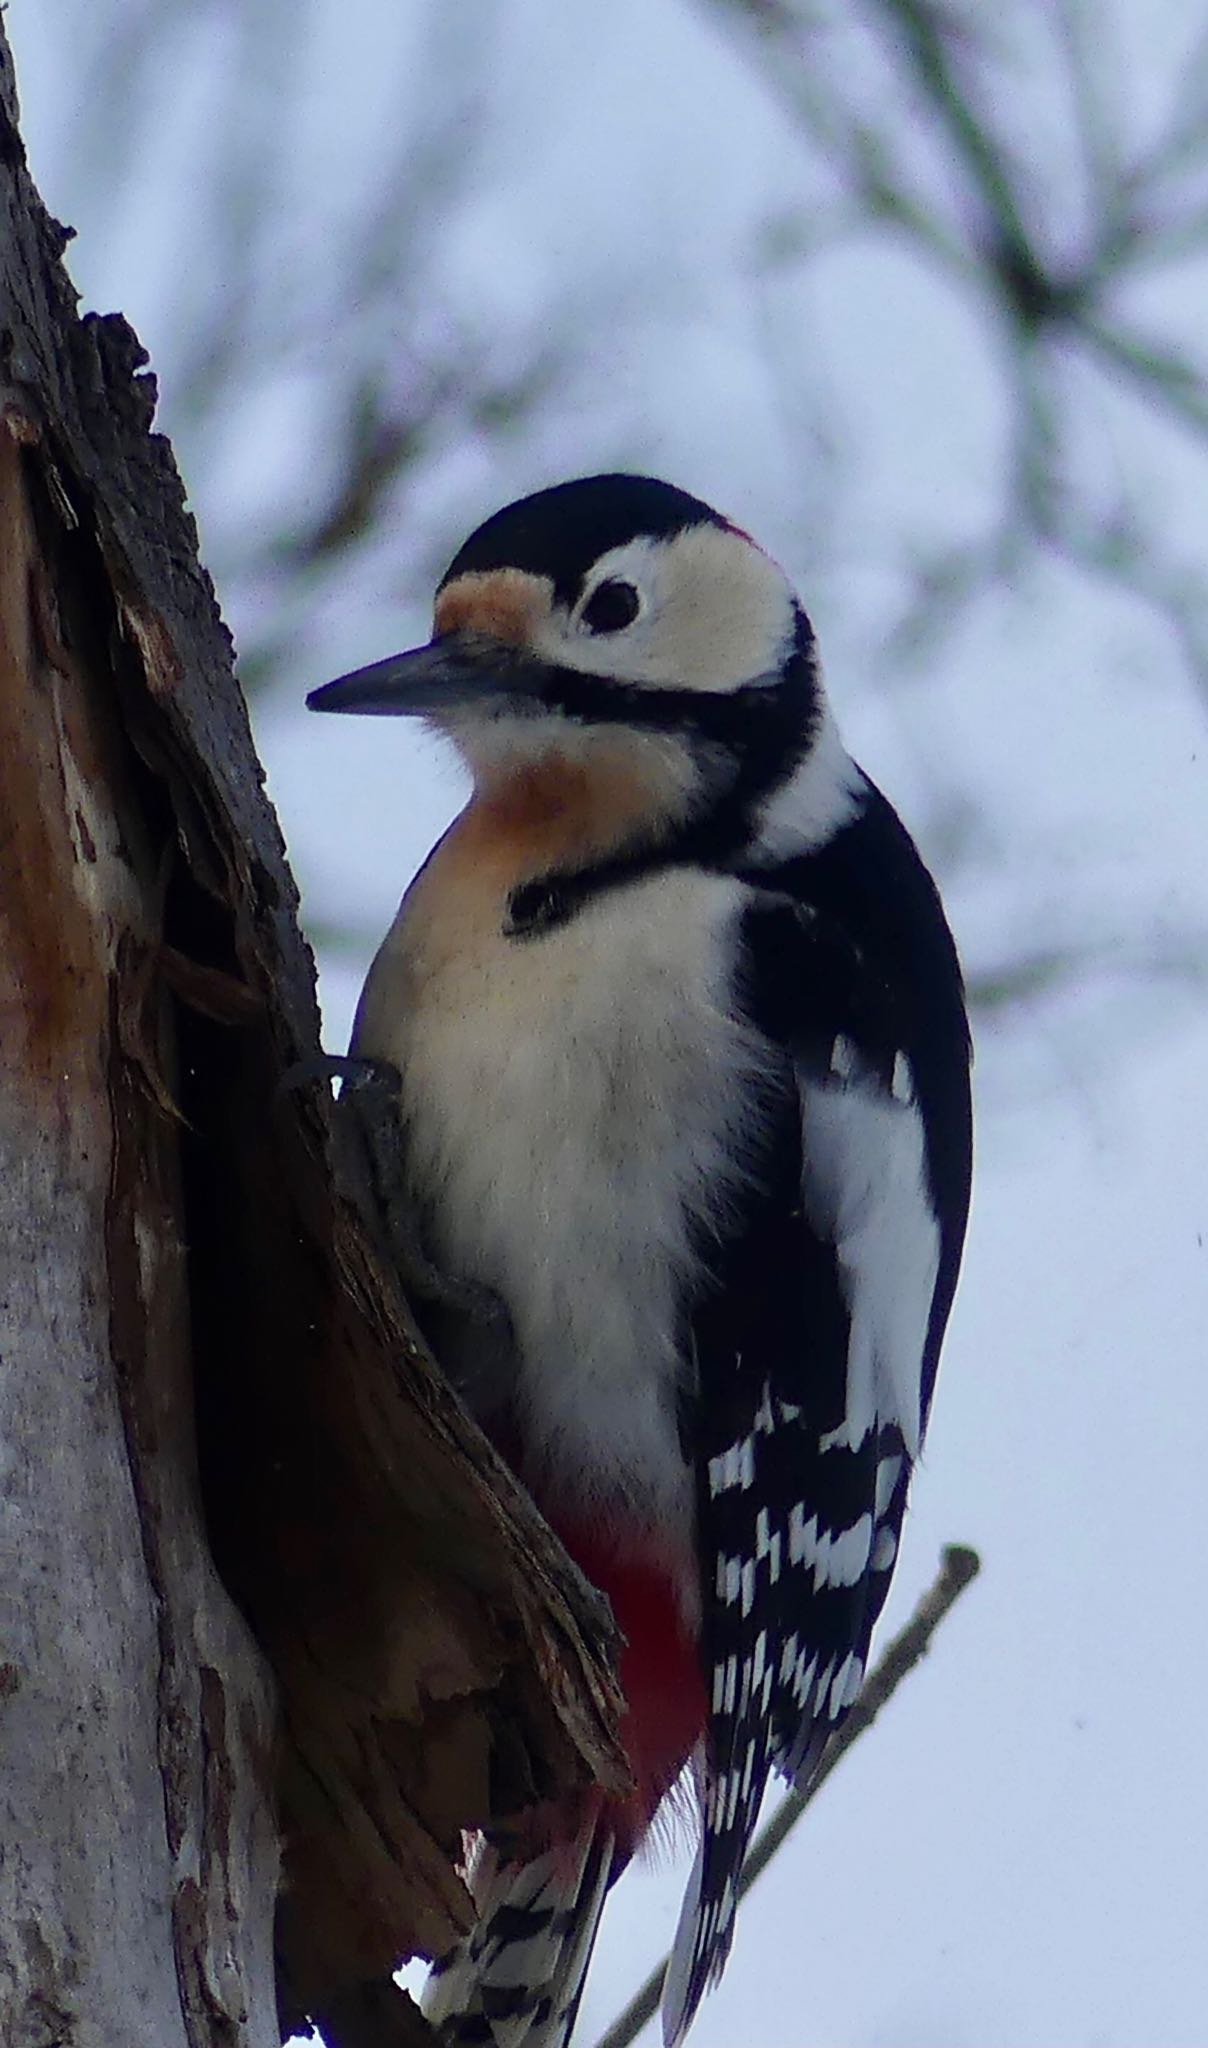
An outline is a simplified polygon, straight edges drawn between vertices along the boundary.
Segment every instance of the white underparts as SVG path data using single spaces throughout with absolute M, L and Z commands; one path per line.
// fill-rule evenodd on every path
M 532 941 L 507 940 L 497 926 L 441 962 L 435 973 L 408 975 L 402 1000 L 388 1006 L 366 999 L 359 1049 L 394 1060 L 403 1072 L 411 1170 L 432 1219 L 437 1262 L 498 1292 L 509 1306 L 517 1342 L 518 1403 L 527 1480 L 542 1495 L 590 1518 L 658 1532 L 690 1557 L 693 1485 L 678 1442 L 675 1398 L 685 1368 L 678 1325 L 680 1290 L 692 1263 L 687 1226 L 692 1214 L 716 1223 L 736 1183 L 744 1117 L 759 1056 L 756 1038 L 729 1012 L 727 964 L 741 899 L 740 884 L 721 878 L 673 870 L 592 902 L 568 924 Z M 409 947 L 406 901 L 373 975 Z

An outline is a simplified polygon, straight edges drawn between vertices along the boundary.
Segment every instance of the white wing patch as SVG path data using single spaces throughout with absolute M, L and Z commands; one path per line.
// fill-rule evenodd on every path
M 803 1504 L 794 1502 L 789 1519 L 789 1562 L 804 1564 L 812 1568 L 816 1591 L 826 1586 L 849 1587 L 858 1584 L 868 1567 L 873 1541 L 873 1518 L 867 1511 L 848 1529 L 834 1534 L 820 1526 L 817 1514 L 806 1520 Z
M 822 1442 L 856 1449 L 875 1424 L 896 1423 L 910 1459 L 917 1457 L 921 1436 L 921 1374 L 940 1253 L 940 1232 L 927 1184 L 924 1131 L 905 1057 L 899 1053 L 890 1095 L 867 1072 L 853 1071 L 841 1052 L 836 1078 L 825 1083 L 802 1080 L 805 1210 L 812 1224 L 835 1243 L 850 1322 L 846 1414 L 843 1424 Z

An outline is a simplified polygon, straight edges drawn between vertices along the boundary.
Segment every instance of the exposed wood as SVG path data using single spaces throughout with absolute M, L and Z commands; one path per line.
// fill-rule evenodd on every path
M 173 1056 L 168 1008 L 140 970 L 152 947 L 160 891 L 107 676 L 107 658 L 66 560 L 39 534 L 34 507 L 57 524 L 32 470 L 27 416 L 11 411 L 0 434 L 0 1013 L 4 1075 L 0 1095 L 0 1435 L 5 1453 L 0 1513 L 0 1643 L 5 1675 L 0 1720 L 0 2039 L 15 2043 L 271 2043 L 276 2037 L 271 1958 L 278 1841 L 266 1790 L 272 1714 L 264 1666 L 214 1573 L 204 1538 L 194 1471 L 188 1291 L 177 1125 L 160 1098 Z M 145 995 L 137 1020 L 122 998 L 137 982 Z
M 446 1944 L 468 1913 L 455 1863 L 464 1829 L 538 1791 L 595 1777 L 621 1784 L 609 1618 L 424 1356 L 356 1204 L 325 1084 L 281 1093 L 282 1072 L 318 1045 L 312 964 L 220 621 L 135 338 L 119 318 L 81 320 L 59 260 L 64 240 L 25 175 L 7 47 L 0 30 L 0 1427 L 0 1839 L 0 2039 L 17 2047 L 264 2048 L 278 2037 L 271 1952 L 280 1820 L 287 1876 L 276 1928 L 283 2021 L 324 2010 L 350 2041 L 420 2030 L 381 1980 L 402 1955 Z

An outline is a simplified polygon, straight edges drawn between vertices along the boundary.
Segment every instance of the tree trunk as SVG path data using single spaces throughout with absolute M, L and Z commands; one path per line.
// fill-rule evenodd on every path
M 9 54 L 0 28 L 0 1955 L 0 2041 L 19 2048 L 271 2048 L 290 2021 L 318 2013 L 345 2043 L 401 2039 L 414 2028 L 387 1975 L 406 1953 L 443 1946 L 466 1923 L 467 1901 L 456 1870 L 462 1831 L 534 1795 L 594 1778 L 621 1783 L 609 1619 L 424 1357 L 355 1199 L 325 1088 L 280 1094 L 280 1074 L 318 1044 L 312 966 L 295 924 L 296 898 L 170 451 L 149 429 L 155 397 L 134 337 L 119 319 L 80 321 L 59 260 L 65 236 L 43 211 L 24 169 Z
M 116 712 L 107 611 L 94 584 L 96 564 L 66 496 L 52 505 L 39 426 L 18 387 L 8 388 L 0 439 L 0 999 L 3 1087 L 0 1093 L 0 1433 L 4 1463 L 0 1510 L 1 1694 L 0 2037 L 13 2048 L 240 2043 L 266 2048 L 278 2039 L 271 1959 L 278 1844 L 262 1776 L 271 1726 L 265 1665 L 214 1573 L 202 1533 L 192 1447 L 189 1311 L 177 1123 L 168 1102 L 176 1062 L 169 1018 L 144 976 L 162 889 Z

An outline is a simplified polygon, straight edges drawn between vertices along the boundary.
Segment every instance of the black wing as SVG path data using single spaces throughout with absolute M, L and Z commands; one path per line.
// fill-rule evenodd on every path
M 922 1440 L 965 1229 L 970 1165 L 969 1050 L 959 968 L 933 885 L 893 811 L 870 789 L 866 811 L 825 849 L 760 878 L 744 923 L 740 1004 L 769 1042 L 770 1082 L 738 1217 L 700 1254 L 708 1275 L 690 1312 L 700 1394 L 688 1422 L 698 1477 L 704 1652 L 711 1707 L 701 1848 L 683 1912 L 664 2002 L 667 2040 L 678 2041 L 729 1950 L 740 1869 L 771 1768 L 804 1785 L 861 1686 L 872 1628 L 888 1592 L 913 1464 Z

